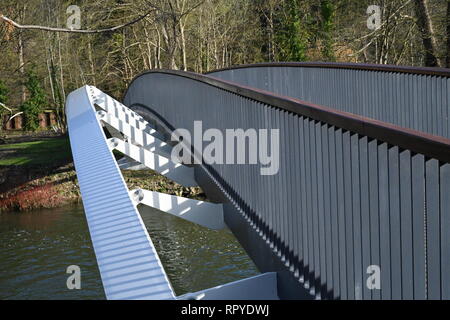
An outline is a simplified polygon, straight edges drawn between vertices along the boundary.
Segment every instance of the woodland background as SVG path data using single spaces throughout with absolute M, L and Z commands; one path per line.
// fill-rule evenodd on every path
M 17 28 L 0 19 L 0 102 L 29 114 L 27 128 L 33 131 L 33 116 L 44 109 L 57 109 L 60 125 L 64 129 L 64 107 L 66 94 L 85 84 L 94 85 L 119 99 L 132 78 L 144 70 L 156 68 L 175 69 L 203 72 L 239 64 L 280 61 L 327 61 L 450 67 L 450 0 L 181 0 L 0 0 L 0 13 L 20 24 L 66 28 L 67 15 L 66 10 L 69 5 L 78 5 L 81 9 L 81 28 L 90 30 L 115 27 L 145 16 L 137 22 L 115 31 L 92 34 L 50 32 Z M 383 11 L 381 28 L 371 31 L 367 26 L 369 5 L 379 5 Z

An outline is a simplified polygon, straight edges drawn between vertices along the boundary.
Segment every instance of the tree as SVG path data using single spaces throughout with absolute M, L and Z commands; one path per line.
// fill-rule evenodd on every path
M 8 97 L 9 91 L 4 82 L 0 79 L 0 104 L 1 104 L 5 105 L 8 101 Z M 2 130 L 3 126 L 3 115 L 5 111 L 5 108 L 0 105 L 0 131 Z
M 302 24 L 301 17 L 301 9 L 298 0 L 286 0 L 283 9 L 279 14 L 281 15 L 275 37 L 276 39 L 277 45 L 279 52 L 278 60 L 285 61 L 306 61 L 306 53 L 307 43 L 309 35 L 306 29 Z
M 21 87 L 27 77 L 25 71 L 32 62 L 36 65 L 35 74 L 42 81 L 40 85 L 49 98 L 50 105 L 58 114 L 58 121 L 64 131 L 64 101 L 67 93 L 86 84 L 94 85 L 114 96 L 120 97 L 130 81 L 139 73 L 151 68 L 177 68 L 201 73 L 233 65 L 272 61 L 299 61 L 312 60 L 410 65 L 414 66 L 437 65 L 436 61 L 450 67 L 450 0 L 90 0 L 0 0 L 0 76 L 8 88 L 15 88 L 9 94 L 9 105 L 18 106 L 24 104 L 23 93 L 29 92 Z M 67 30 L 67 7 L 74 4 L 81 6 L 82 30 Z M 368 5 L 378 5 L 381 10 L 381 26 L 375 30 L 367 27 Z M 427 10 L 418 9 L 418 4 Z
M 447 0 L 447 5 L 446 24 L 446 34 L 447 38 L 446 51 L 446 67 L 449 68 L 450 68 L 450 0 Z
M 434 67 L 441 66 L 437 57 L 437 49 L 436 40 L 434 34 L 433 25 L 430 16 L 428 6 L 428 0 L 415 0 L 416 13 L 417 17 L 417 24 L 419 28 L 422 38 L 423 45 L 425 50 L 425 66 Z
M 322 20 L 321 25 L 323 42 L 322 47 L 322 53 L 325 59 L 329 61 L 334 61 L 335 59 L 333 49 L 333 45 L 332 32 L 334 27 L 334 23 L 335 9 L 333 2 L 330 0 L 321 0 L 321 14 Z
M 9 91 L 5 84 L 3 80 L 0 79 L 0 103 L 5 104 L 8 102 L 8 97 Z
M 27 72 L 27 80 L 25 83 L 25 85 L 29 94 L 29 97 L 21 107 L 21 111 L 23 111 L 25 116 L 25 123 L 24 130 L 35 131 L 39 126 L 39 120 L 38 116 L 44 109 L 47 104 L 47 101 L 45 93 L 41 86 L 41 81 L 35 72 L 34 67 Z

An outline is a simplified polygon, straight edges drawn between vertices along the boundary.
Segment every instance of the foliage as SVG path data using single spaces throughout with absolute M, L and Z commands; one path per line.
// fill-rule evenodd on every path
M 25 116 L 25 124 L 24 129 L 26 130 L 35 131 L 39 126 L 39 120 L 38 116 L 44 109 L 47 105 L 47 101 L 45 92 L 41 86 L 41 82 L 36 73 L 34 69 L 30 69 L 27 74 L 27 80 L 25 84 L 29 94 L 29 97 L 21 107 L 21 111 L 23 111 Z
M 86 35 L 82 34 L 42 32 L 29 30 L 7 29 L 8 25 L 0 22 L 0 77 L 11 90 L 8 103 L 14 107 L 24 104 L 22 85 L 27 76 L 20 67 L 22 59 L 26 68 L 32 63 L 37 66 L 34 71 L 51 105 L 58 109 L 58 122 L 64 124 L 64 110 L 65 98 L 69 92 L 86 84 L 94 85 L 116 97 L 120 97 L 130 81 L 138 74 L 148 69 L 184 69 L 200 73 L 234 65 L 270 61 L 301 61 L 310 60 L 375 63 L 402 65 L 425 66 L 427 51 L 424 47 L 424 36 L 418 23 L 420 14 L 413 3 L 428 3 L 430 20 L 425 22 L 432 24 L 437 45 L 435 54 L 444 66 L 447 55 L 450 68 L 450 31 L 447 27 L 450 11 L 449 1 L 437 0 L 252 0 L 119 0 L 1 0 L 0 11 L 22 24 L 64 27 L 68 16 L 66 12 L 68 5 L 75 4 L 80 5 L 82 29 L 103 29 L 124 24 L 145 13 L 152 11 L 146 18 L 119 31 Z M 367 26 L 367 8 L 371 5 L 382 6 L 383 24 L 379 30 L 369 30 Z M 19 43 L 23 43 L 23 54 L 20 59 Z
M 0 78 L 0 103 L 7 104 L 8 100 L 9 91 L 4 82 Z M 4 114 L 6 110 L 1 105 L 0 107 L 0 130 L 2 129 L 3 125 L 3 114 Z
M 31 187 L 29 189 L 21 191 L 14 195 L 5 199 L 0 198 L 0 209 L 6 211 L 13 211 L 11 210 L 20 211 L 31 210 L 41 208 L 49 208 L 61 206 L 63 203 L 63 198 L 58 195 L 56 188 L 50 184 L 46 184 L 46 185 Z
M 322 30 L 323 45 L 322 52 L 325 59 L 329 61 L 334 61 L 335 59 L 333 48 L 333 44 L 332 33 L 334 26 L 333 20 L 335 13 L 335 8 L 333 2 L 330 0 L 321 0 Z
M 4 81 L 0 79 L 0 103 L 7 104 L 8 100 L 9 91 Z
M 309 35 L 307 30 L 302 24 L 300 12 L 299 0 L 286 0 L 283 10 L 281 10 L 281 16 L 275 37 L 279 51 L 277 59 L 281 61 L 306 61 L 306 51 Z

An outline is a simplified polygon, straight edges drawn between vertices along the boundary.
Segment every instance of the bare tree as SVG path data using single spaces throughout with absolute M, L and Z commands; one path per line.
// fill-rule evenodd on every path
M 103 29 L 91 30 L 82 30 L 62 28 L 49 27 L 37 25 L 22 25 L 7 17 L 1 14 L 0 15 L 0 19 L 18 29 L 38 30 L 54 32 L 75 33 L 91 34 L 96 33 L 114 32 L 131 25 L 136 23 L 140 21 L 149 15 L 153 10 L 152 10 L 131 21 L 120 25 L 108 28 Z
M 450 0 L 447 0 L 447 5 L 446 24 L 447 41 L 446 48 L 446 67 L 449 68 L 450 68 Z
M 422 38 L 423 45 L 425 50 L 425 65 L 431 67 L 441 66 L 437 56 L 437 49 L 436 40 L 434 36 L 433 25 L 430 16 L 428 6 L 428 0 L 414 0 L 416 10 L 417 22 Z

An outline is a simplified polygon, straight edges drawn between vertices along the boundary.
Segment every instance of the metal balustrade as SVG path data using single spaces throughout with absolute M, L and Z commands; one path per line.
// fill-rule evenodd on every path
M 178 71 L 156 71 L 143 73 L 132 81 L 124 97 L 124 104 L 168 133 L 177 128 L 184 128 L 193 133 L 194 121 L 202 121 L 203 129 L 280 129 L 280 167 L 277 175 L 260 175 L 261 165 L 203 164 L 195 167 L 197 180 L 207 193 L 222 200 L 225 221 L 262 272 L 278 271 L 280 298 L 363 299 L 450 299 L 450 140 L 410 129 L 417 129 L 447 136 L 448 90 L 436 91 L 449 84 L 448 79 L 440 75 L 404 74 L 382 71 L 310 68 L 279 68 L 247 68 L 221 72 L 220 77 L 315 102 L 317 105 L 201 75 Z M 381 266 L 381 289 L 369 289 L 367 283 L 372 265 Z M 337 107 L 408 127 L 409 129 L 332 109 Z M 273 81 L 261 87 L 269 75 Z M 420 112 L 411 112 L 410 103 Z M 425 113 L 430 122 L 420 120 Z M 430 110 L 423 110 L 430 100 Z M 294 282 L 301 286 L 291 288 Z
M 225 227 L 222 204 L 202 201 L 141 189 L 129 190 L 120 171 L 124 167 L 141 169 L 136 167 L 150 168 L 176 182 L 190 186 L 197 184 L 194 175 L 194 169 L 180 164 L 178 160 L 172 162 L 171 147 L 163 141 L 164 137 L 159 133 L 144 119 L 120 103 L 94 87 L 85 86 L 69 94 L 67 100 L 66 111 L 72 152 L 90 233 L 105 293 L 107 299 L 135 300 L 152 299 L 246 299 L 278 299 L 277 274 L 271 272 L 176 297 L 150 237 L 140 215 L 140 210 L 145 210 L 145 206 L 151 207 L 188 221 L 213 229 L 221 229 Z M 118 161 L 112 153 L 114 148 L 126 156 Z M 104 130 L 115 136 L 109 140 L 106 136 Z M 169 153 L 169 158 L 159 155 Z
M 265 90 L 286 96 L 352 113 L 409 128 L 449 138 L 450 134 L 450 69 L 422 68 L 375 65 L 327 63 L 273 63 L 242 66 L 216 71 L 208 74 L 214 77 Z

